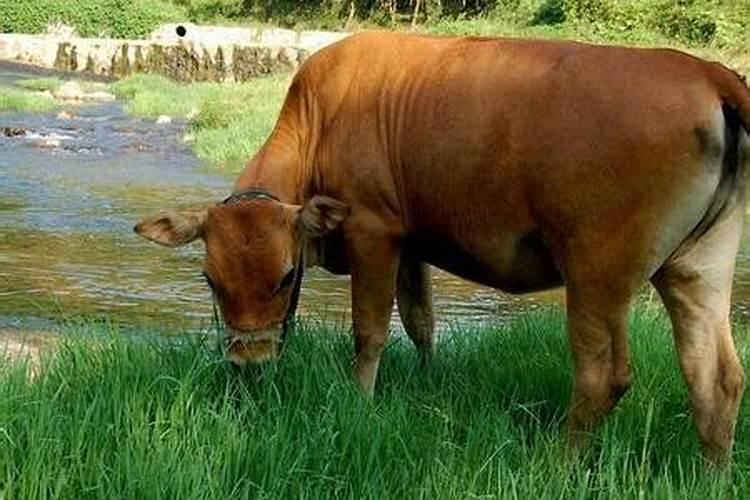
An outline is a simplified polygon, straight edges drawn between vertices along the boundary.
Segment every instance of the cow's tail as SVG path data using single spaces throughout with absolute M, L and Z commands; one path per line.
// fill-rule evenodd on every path
M 724 151 L 722 161 L 722 172 L 717 189 L 709 206 L 701 221 L 693 231 L 689 239 L 694 241 L 699 238 L 718 222 L 726 213 L 738 203 L 745 202 L 745 172 L 747 149 L 747 135 L 750 131 L 750 91 L 740 75 L 719 64 L 711 64 L 712 73 L 711 79 L 714 83 L 721 102 L 725 125 L 724 130 Z
M 711 79 L 716 86 L 719 95 L 724 105 L 728 106 L 734 110 L 738 116 L 740 123 L 747 133 L 750 133 L 750 90 L 747 85 L 744 77 L 720 64 L 716 63 L 711 65 L 712 72 Z

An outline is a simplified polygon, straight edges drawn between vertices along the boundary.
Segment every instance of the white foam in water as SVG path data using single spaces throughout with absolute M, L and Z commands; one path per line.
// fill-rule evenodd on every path
M 29 140 L 42 140 L 63 141 L 72 140 L 76 138 L 73 136 L 55 133 L 53 132 L 48 134 L 35 132 L 27 132 L 24 137 Z

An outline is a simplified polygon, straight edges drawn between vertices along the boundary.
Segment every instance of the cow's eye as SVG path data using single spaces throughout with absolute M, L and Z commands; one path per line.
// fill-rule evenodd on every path
M 277 293 L 287 288 L 292 285 L 295 277 L 295 269 L 293 268 L 289 271 L 288 271 L 282 279 L 277 288 Z

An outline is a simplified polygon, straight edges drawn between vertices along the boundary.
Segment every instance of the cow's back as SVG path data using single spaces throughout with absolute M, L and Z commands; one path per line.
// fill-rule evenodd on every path
M 465 254 L 470 261 L 487 261 L 470 274 L 490 276 L 492 269 L 516 267 L 519 248 L 532 238 L 532 248 L 540 247 L 540 260 L 562 251 L 577 234 L 603 232 L 599 226 L 616 223 L 624 230 L 637 227 L 652 214 L 666 214 L 675 203 L 693 204 L 691 186 L 697 182 L 717 183 L 716 172 L 706 171 L 706 164 L 721 154 L 723 131 L 721 104 L 708 76 L 707 63 L 676 51 L 600 47 L 570 42 L 424 37 L 375 33 L 355 36 L 315 55 L 302 71 L 300 77 L 312 87 L 320 110 L 321 137 L 314 161 L 324 167 L 324 190 L 374 212 L 439 255 L 428 255 L 428 260 L 441 262 Z M 650 252 L 663 254 L 673 242 L 656 242 Z

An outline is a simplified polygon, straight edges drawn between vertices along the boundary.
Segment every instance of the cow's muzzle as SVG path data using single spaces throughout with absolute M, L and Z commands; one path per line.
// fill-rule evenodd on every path
M 283 329 L 281 324 L 257 330 L 230 330 L 227 340 L 226 359 L 237 366 L 242 366 L 248 364 L 260 364 L 277 358 L 280 352 Z

